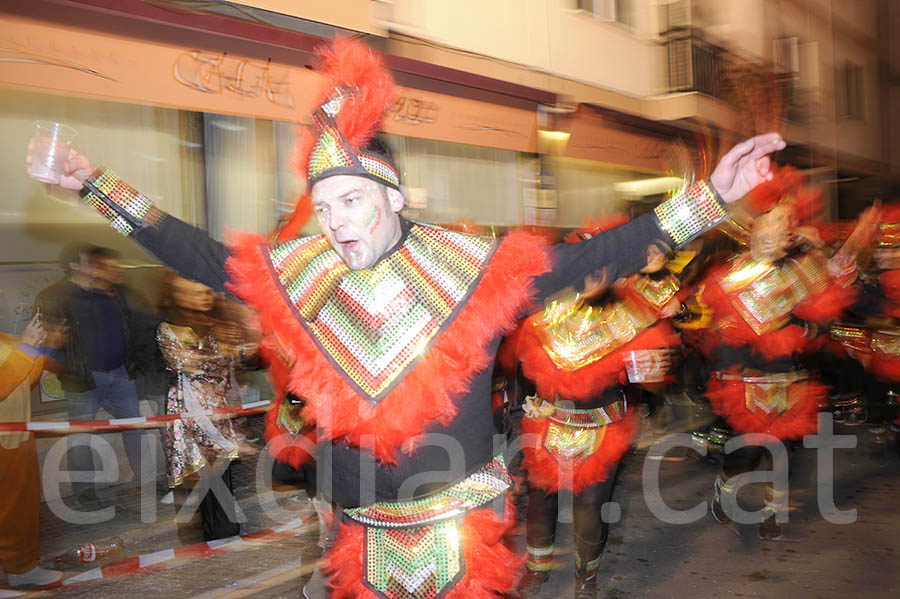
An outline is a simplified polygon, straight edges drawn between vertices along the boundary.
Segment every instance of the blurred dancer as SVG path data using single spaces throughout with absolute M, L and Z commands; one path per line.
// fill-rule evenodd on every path
M 38 566 L 39 546 L 40 476 L 35 438 L 31 432 L 0 432 L 0 487 L 2 495 L 0 502 L 0 565 L 6 573 L 9 585 L 15 587 L 47 585 L 60 579 L 61 573 L 43 569 Z M 39 312 L 30 321 L 19 338 L 0 333 L 0 421 L 13 422 L 29 421 L 31 417 L 31 389 L 38 381 L 44 366 L 44 358 L 41 351 L 46 336 Z
M 638 425 L 626 398 L 625 384 L 629 379 L 654 385 L 662 379 L 670 362 L 666 349 L 680 343 L 668 322 L 658 320 L 677 313 L 677 282 L 666 278 L 649 279 L 665 267 L 667 248 L 653 245 L 645 251 L 647 263 L 639 275 L 628 279 L 618 290 L 622 297 L 607 291 L 604 278 L 587 280 L 582 294 L 571 290 L 550 303 L 544 310 L 526 319 L 501 348 L 500 358 L 509 373 L 514 373 L 520 360 L 523 375 L 535 384 L 538 394 L 525 398 L 525 417 L 522 421 L 523 453 L 529 488 L 527 515 L 527 570 L 519 588 L 521 596 L 534 596 L 549 577 L 552 565 L 560 489 L 572 490 L 575 545 L 575 599 L 594 599 L 600 561 L 608 536 L 608 523 L 604 521 L 600 509 L 611 497 L 618 462 L 631 443 Z M 591 238 L 600 231 L 596 229 L 569 236 L 573 242 Z
M 855 277 L 855 253 L 841 250 L 829 260 L 815 247 L 822 244 L 814 230 L 803 223 L 817 213 L 820 191 L 804 187 L 802 175 L 789 167 L 779 169 L 775 179 L 760 186 L 750 196 L 751 205 L 760 213 L 751 227 L 748 249 L 710 272 L 701 284 L 698 303 L 711 310 L 709 336 L 715 348 L 712 354 L 713 372 L 706 392 L 715 409 L 736 432 L 747 435 L 752 444 L 726 454 L 722 470 L 714 485 L 713 518 L 722 523 L 731 522 L 722 500 L 726 494 L 731 506 L 735 491 L 731 478 L 754 469 L 766 453 L 764 446 L 773 438 L 786 443 L 816 431 L 818 407 L 826 388 L 810 378 L 806 356 L 816 337 L 816 325 L 838 316 L 853 301 L 854 293 L 850 285 Z M 778 539 L 782 532 L 776 516 L 788 508 L 784 492 L 769 485 L 759 533 L 762 539 Z M 871 213 L 861 222 L 860 233 L 871 228 Z
M 499 541 L 510 525 L 511 509 L 491 509 L 511 485 L 501 453 L 494 447 L 491 408 L 491 367 L 501 336 L 545 298 L 569 286 L 580 287 L 586 275 L 605 267 L 613 280 L 643 268 L 651 243 L 677 249 L 725 217 L 727 206 L 768 177 L 768 154 L 785 146 L 779 134 L 762 135 L 738 145 L 722 159 L 709 181 L 699 182 L 645 216 L 579 244 L 549 247 L 526 233 L 512 234 L 501 240 L 477 237 L 405 220 L 398 170 L 384 145 L 371 141 L 394 97 L 392 80 L 376 55 L 359 42 L 344 39 L 323 50 L 320 69 L 324 86 L 310 127 L 301 131 L 295 165 L 306 181 L 323 235 L 274 243 L 250 234 L 230 248 L 155 208 L 149 200 L 106 169 L 96 171 L 85 157 L 72 153 L 61 185 L 85 192 L 86 200 L 178 272 L 220 291 L 231 277 L 230 290 L 256 309 L 265 338 L 263 346 L 275 384 L 301 401 L 303 418 L 316 423 L 319 448 L 329 459 L 327 494 L 344 511 L 328 567 L 335 597 L 370 597 L 402 586 L 409 597 L 490 597 L 515 587 L 518 559 Z M 420 563 L 434 570 L 421 578 Z
M 885 438 L 885 423 L 890 422 L 895 429 L 900 423 L 896 410 L 897 398 L 900 393 L 900 205 L 885 205 L 872 248 L 872 260 L 862 279 L 860 299 L 852 308 L 854 320 L 847 319 L 831 327 L 831 339 L 839 343 L 840 348 L 859 362 L 857 368 L 865 368 L 865 383 L 856 386 L 865 388 L 865 404 L 851 394 L 835 406 L 836 418 L 848 424 L 868 422 L 876 440 Z M 846 368 L 839 375 L 846 379 Z

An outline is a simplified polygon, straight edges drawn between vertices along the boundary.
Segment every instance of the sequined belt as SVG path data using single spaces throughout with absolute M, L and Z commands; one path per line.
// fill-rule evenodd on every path
M 744 383 L 744 396 L 746 408 L 752 412 L 761 411 L 767 414 L 780 413 L 788 410 L 791 406 L 790 387 L 795 384 L 805 382 L 810 377 L 806 371 L 797 371 L 786 373 L 774 373 L 756 376 L 744 376 L 721 372 L 715 373 L 718 379 L 726 381 L 738 381 Z
M 624 418 L 627 410 L 627 402 L 623 399 L 603 407 L 587 409 L 567 408 L 552 403 L 552 411 L 547 414 L 548 419 L 556 423 L 575 427 L 592 428 L 603 427 Z
M 447 593 L 463 577 L 464 569 L 462 518 L 467 512 L 502 496 L 512 484 L 502 456 L 498 456 L 485 466 L 462 481 L 442 491 L 416 500 L 392 502 L 378 502 L 372 505 L 344 510 L 344 516 L 363 526 L 365 531 L 363 553 L 363 584 L 377 595 L 386 599 L 438 599 Z
M 623 399 L 603 407 L 587 409 L 569 408 L 547 402 L 535 402 L 541 416 L 549 421 L 543 440 L 543 446 L 561 467 L 573 468 L 578 466 L 595 453 L 602 443 L 606 430 L 606 426 L 624 418 L 627 412 L 627 402 Z

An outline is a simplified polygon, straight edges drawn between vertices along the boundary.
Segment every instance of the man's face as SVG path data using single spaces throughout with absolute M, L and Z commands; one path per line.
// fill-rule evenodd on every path
M 400 193 L 364 177 L 348 175 L 336 175 L 317 182 L 312 189 L 311 199 L 322 232 L 350 269 L 357 270 L 371 268 L 400 238 L 402 233 L 398 214 L 403 206 L 403 198 Z
M 124 278 L 123 270 L 119 260 L 115 258 L 103 257 L 94 259 L 92 273 L 95 280 L 103 286 L 121 285 Z
M 750 250 L 754 258 L 762 262 L 775 262 L 786 255 L 791 243 L 792 227 L 790 209 L 784 206 L 778 206 L 754 220 L 750 238 Z

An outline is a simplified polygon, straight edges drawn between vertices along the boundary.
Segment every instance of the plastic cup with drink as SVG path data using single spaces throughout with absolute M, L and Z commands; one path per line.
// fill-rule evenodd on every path
M 636 383 L 653 383 L 663 381 L 668 366 L 665 350 L 638 350 L 628 352 L 625 356 L 625 362 L 626 370 L 629 382 Z
M 78 132 L 65 125 L 50 121 L 35 121 L 35 133 L 31 143 L 31 163 L 28 169 L 29 176 L 44 183 L 57 184 L 61 181 L 63 164 L 68 159 Z

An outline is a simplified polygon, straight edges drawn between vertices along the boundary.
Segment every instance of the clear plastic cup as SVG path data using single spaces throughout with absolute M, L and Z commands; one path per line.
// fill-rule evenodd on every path
M 32 156 L 32 162 L 28 172 L 29 176 L 45 183 L 58 184 L 62 176 L 62 166 L 72 148 L 77 132 L 70 127 L 51 121 L 35 121 L 35 135 L 33 139 Z
M 629 382 L 636 383 L 648 383 L 659 382 L 664 381 L 665 371 L 662 365 L 662 352 L 653 350 L 640 350 L 628 352 L 625 357 L 625 364 Z

